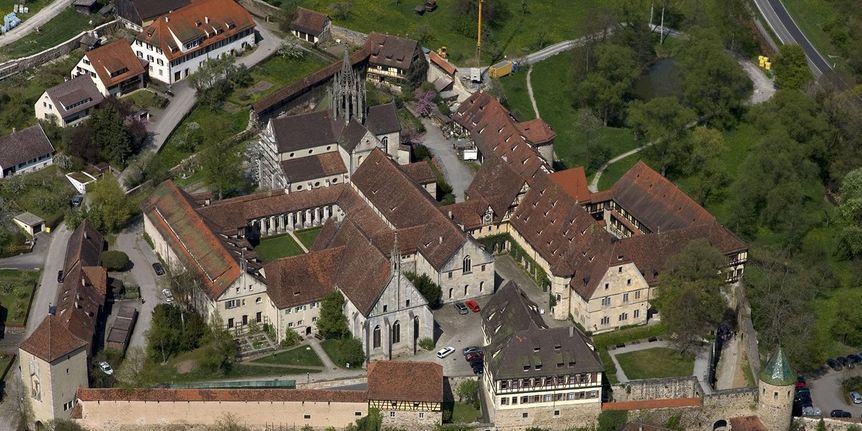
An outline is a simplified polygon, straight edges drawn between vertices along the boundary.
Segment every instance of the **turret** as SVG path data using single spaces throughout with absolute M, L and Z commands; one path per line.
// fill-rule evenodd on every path
M 788 430 L 790 426 L 795 387 L 796 377 L 780 345 L 760 372 L 758 386 L 758 413 L 761 419 L 768 429 L 783 431 Z

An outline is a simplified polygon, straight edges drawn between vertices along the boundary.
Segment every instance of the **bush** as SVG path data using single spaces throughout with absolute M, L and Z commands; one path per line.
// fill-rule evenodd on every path
M 627 421 L 627 412 L 620 410 L 611 410 L 609 411 L 605 411 L 600 414 L 598 418 L 598 431 L 614 431 L 622 429 L 625 425 Z
M 128 269 L 130 261 L 128 255 L 122 251 L 112 250 L 102 253 L 102 265 L 109 271 L 124 271 Z
M 424 337 L 419 340 L 419 346 L 423 349 L 429 351 L 433 350 L 435 347 L 435 343 L 433 339 L 429 337 Z
M 413 147 L 414 161 L 429 160 L 429 162 L 432 158 L 432 155 L 429 149 L 425 145 L 421 144 L 417 144 Z
M 298 344 L 300 337 L 298 333 L 291 329 L 288 329 L 285 334 L 285 338 L 280 343 L 282 348 L 286 348 L 291 347 Z

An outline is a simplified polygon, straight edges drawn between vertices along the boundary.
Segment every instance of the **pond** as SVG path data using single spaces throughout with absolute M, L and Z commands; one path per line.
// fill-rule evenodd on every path
M 657 97 L 680 96 L 682 93 L 680 75 L 675 63 L 675 59 L 665 58 L 652 63 L 635 82 L 634 91 L 635 96 L 643 100 L 649 100 Z

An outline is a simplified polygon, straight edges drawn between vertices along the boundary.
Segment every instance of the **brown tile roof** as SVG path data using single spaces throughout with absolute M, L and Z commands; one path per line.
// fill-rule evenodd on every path
M 733 417 L 729 419 L 732 431 L 768 431 L 768 428 L 763 423 L 759 416 L 743 416 L 741 417 Z
M 442 207 L 441 210 L 457 224 L 464 226 L 465 229 L 470 230 L 481 227 L 483 222 L 483 216 L 489 207 L 489 205 L 484 199 L 480 198 L 472 198 L 465 201 Z
M 335 281 L 335 275 L 345 248 L 342 246 L 279 259 L 264 266 L 264 270 L 266 277 L 267 293 L 278 309 L 283 309 L 322 300 L 328 294 L 334 291 Z
M 374 135 L 379 135 L 397 132 L 402 130 L 395 103 L 392 100 L 391 102 L 373 106 L 368 108 L 366 126 Z
M 29 337 L 20 344 L 21 349 L 28 352 L 45 361 L 50 363 L 70 353 L 86 347 L 88 342 L 77 337 L 71 332 L 66 327 L 57 316 L 48 315 Z
M 54 148 L 40 125 L 36 125 L 13 133 L 6 136 L 0 137 L 0 170 L 14 167 L 21 163 L 24 163 L 42 156 L 54 154 Z
M 333 118 L 331 111 L 327 110 L 277 118 L 272 120 L 272 127 L 279 153 L 288 153 L 300 150 L 327 145 L 336 145 L 346 124 L 342 121 L 338 121 Z
M 585 202 L 590 200 L 591 194 L 588 188 L 588 184 L 584 168 L 582 167 L 575 167 L 564 170 L 555 172 L 548 176 L 552 181 L 561 186 L 563 190 L 579 202 Z
M 87 280 L 101 296 L 107 296 L 108 291 L 107 280 L 107 272 L 105 268 L 101 266 L 86 266 L 81 268 L 83 273 Z
M 368 400 L 391 401 L 424 402 L 443 403 L 443 369 L 441 365 L 429 362 L 395 361 L 375 361 L 368 364 Z
M 104 98 L 90 77 L 85 75 L 80 75 L 54 87 L 47 89 L 46 92 L 56 107 L 61 117 L 65 119 L 77 113 L 96 106 L 102 102 Z
M 141 25 L 144 20 L 148 20 L 185 6 L 190 3 L 190 0 L 120 0 L 117 4 L 118 10 L 118 14 L 124 18 L 137 24 Z
M 242 274 L 237 256 L 233 256 L 205 220 L 194 208 L 190 197 L 176 186 L 172 181 L 168 180 L 158 186 L 142 206 L 145 214 L 187 266 L 195 271 L 204 283 L 203 289 L 210 299 L 217 299 Z
M 399 165 L 399 168 L 411 179 L 416 183 L 420 185 L 430 184 L 436 182 L 436 176 L 430 165 L 427 161 L 423 160 L 421 161 L 412 163 L 405 165 Z
M 363 403 L 368 401 L 366 391 L 337 390 L 266 389 L 171 389 L 167 388 L 135 389 L 111 388 L 107 389 L 79 388 L 77 394 L 77 399 L 84 402 L 115 401 L 127 402 L 136 401 L 171 402 L 299 402 L 303 401 L 312 402 L 330 402 Z
M 291 159 L 280 162 L 281 167 L 286 177 L 289 182 L 299 182 L 348 173 L 341 156 L 338 151 L 332 151 L 326 153 Z
M 398 68 L 404 70 L 410 69 L 414 56 L 419 49 L 418 41 L 374 32 L 369 34 L 365 46 L 369 54 L 368 62 L 372 64 Z
M 539 145 L 547 143 L 553 140 L 556 136 L 555 132 L 551 129 L 550 125 L 541 119 L 537 118 L 529 121 L 521 122 L 516 124 L 517 127 L 526 138 L 527 140 L 535 145 Z
M 135 37 L 139 40 L 160 47 L 169 61 L 200 51 L 242 32 L 254 28 L 256 24 L 248 11 L 232 0 L 195 0 L 189 4 L 165 15 L 154 21 Z M 200 44 L 193 49 L 182 51 L 175 41 L 183 44 L 200 39 Z
M 619 205 L 632 214 L 652 232 L 658 232 L 681 228 L 697 223 L 712 222 L 714 217 L 670 181 L 640 160 L 613 185 L 613 200 Z
M 467 193 L 470 199 L 483 198 L 491 207 L 494 212 L 495 221 L 500 221 L 512 206 L 526 181 L 511 168 L 510 164 L 495 156 L 491 156 L 486 159 L 468 188 Z
M 613 402 L 603 403 L 601 407 L 603 411 L 624 410 L 633 410 L 656 409 L 670 408 L 691 407 L 701 406 L 703 402 L 702 398 L 677 398 L 673 399 L 665 399 L 649 400 L 635 401 Z
M 107 289 L 107 273 L 102 269 L 97 268 L 101 259 L 101 254 L 104 243 L 102 235 L 92 227 L 93 226 L 85 219 L 71 235 L 67 246 L 64 264 L 64 278 L 55 300 L 56 308 L 56 316 L 70 332 L 80 339 L 90 343 L 93 339 L 98 321 L 99 313 L 105 302 Z
M 290 28 L 305 33 L 314 35 L 319 37 L 324 31 L 327 24 L 330 20 L 328 16 L 319 12 L 301 7 L 296 7 L 296 15 L 294 19 L 290 24 Z
M 125 39 L 120 39 L 87 52 L 84 55 L 90 62 L 101 82 L 108 88 L 125 81 L 139 76 L 145 73 L 146 71 L 142 62 L 133 52 L 129 41 Z
M 444 59 L 434 51 L 430 51 L 429 54 L 430 61 L 448 74 L 454 76 L 457 71 L 456 67 Z
M 492 95 L 482 92 L 477 92 L 464 101 L 453 115 L 453 120 L 466 129 L 470 131 L 473 139 L 480 151 L 486 158 L 494 154 L 510 165 L 511 169 L 528 182 L 542 173 L 552 172 L 550 168 L 521 130 L 509 113 Z
M 429 195 L 410 179 L 379 149 L 374 149 L 351 178 L 352 184 L 363 194 L 388 222 L 398 229 L 407 228 L 422 225 L 425 229 L 419 250 L 428 262 L 439 271 L 467 241 L 467 237 L 432 201 Z

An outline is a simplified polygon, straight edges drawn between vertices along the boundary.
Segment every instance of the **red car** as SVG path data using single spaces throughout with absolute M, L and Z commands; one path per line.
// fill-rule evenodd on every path
M 467 307 L 473 312 L 478 312 L 480 311 L 480 307 L 478 303 L 474 300 L 471 299 L 464 302 Z
M 483 361 L 484 355 L 482 352 L 475 352 L 469 354 L 465 356 L 465 360 L 470 363 L 476 362 Z

